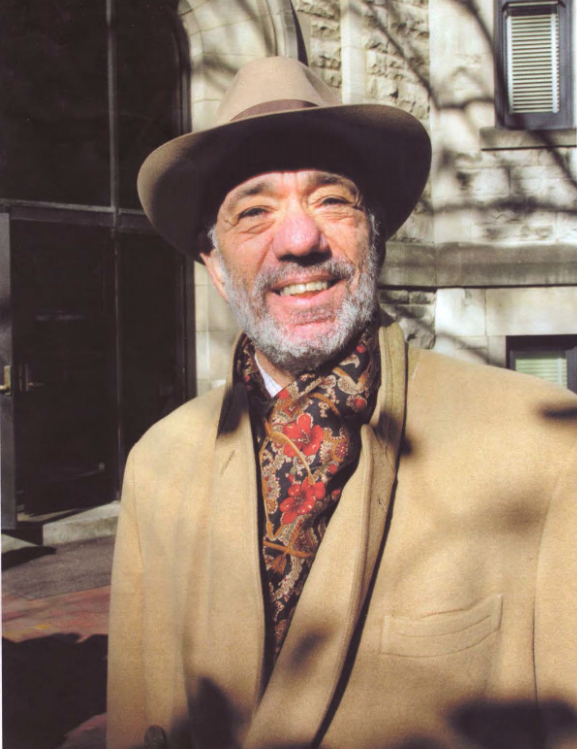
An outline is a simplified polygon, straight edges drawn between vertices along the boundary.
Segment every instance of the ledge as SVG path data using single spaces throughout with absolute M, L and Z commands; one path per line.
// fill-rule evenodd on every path
M 387 245 L 387 256 L 380 277 L 380 283 L 387 286 L 440 288 L 445 287 L 485 287 L 577 285 L 577 245 L 566 244 L 501 246 L 494 244 L 447 243 L 436 246 L 392 242 Z
M 480 129 L 480 146 L 482 150 L 531 149 L 542 148 L 575 147 L 577 143 L 576 129 L 531 131 L 521 130 L 508 130 L 490 127 Z

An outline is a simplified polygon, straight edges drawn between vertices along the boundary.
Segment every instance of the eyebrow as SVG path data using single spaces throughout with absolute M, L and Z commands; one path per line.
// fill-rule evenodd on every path
M 343 176 L 327 172 L 318 172 L 310 176 L 308 183 L 313 186 L 318 185 L 323 185 L 344 184 L 342 185 L 355 184 Z
M 233 207 L 240 201 L 245 198 L 261 194 L 271 188 L 271 180 L 264 179 L 252 185 L 237 188 L 237 192 L 231 202 L 231 207 Z
M 310 176 L 308 183 L 310 187 L 318 187 L 334 185 L 340 185 L 346 189 L 350 190 L 357 195 L 359 199 L 362 199 L 362 193 L 355 183 L 350 179 L 341 175 L 328 172 L 319 172 Z

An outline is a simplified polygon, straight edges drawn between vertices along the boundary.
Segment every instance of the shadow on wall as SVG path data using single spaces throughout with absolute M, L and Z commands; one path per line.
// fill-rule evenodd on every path
M 94 635 L 80 642 L 77 634 L 62 634 L 15 643 L 3 638 L 2 660 L 3 696 L 3 744 L 6 749 L 52 749 L 61 745 L 67 733 L 93 716 L 103 714 L 106 708 L 106 659 L 108 638 L 104 635 Z

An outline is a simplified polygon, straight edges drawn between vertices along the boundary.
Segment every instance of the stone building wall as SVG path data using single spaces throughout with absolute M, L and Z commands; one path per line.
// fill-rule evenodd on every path
M 559 299 L 571 311 L 577 302 L 577 192 L 574 185 L 577 163 L 574 129 L 543 134 L 498 130 L 495 122 L 492 37 L 494 0 L 463 3 L 452 0 L 292 0 L 243 0 L 242 6 L 228 0 L 199 1 L 201 31 L 194 8 L 196 0 L 182 0 L 193 46 L 193 127 L 206 126 L 206 114 L 218 106 L 219 92 L 243 61 L 266 54 L 283 54 L 304 59 L 347 103 L 372 102 L 402 107 L 418 118 L 431 134 L 433 157 L 431 177 L 416 211 L 390 241 L 380 295 L 381 306 L 399 319 L 409 340 L 415 345 L 503 365 L 507 335 L 565 334 L 576 327 L 555 306 Z M 198 392 L 220 384 L 225 376 L 229 350 L 237 331 L 233 318 L 212 287 L 203 267 L 195 266 Z M 209 29 L 229 6 L 234 9 L 235 56 L 223 47 L 224 74 L 218 67 L 218 34 L 224 44 L 231 31 Z M 216 64 L 217 75 L 207 79 L 198 66 L 206 56 Z M 532 303 L 534 313 L 521 319 L 513 310 Z M 202 33 L 209 41 L 208 53 L 202 53 Z M 220 13 L 206 13 L 213 3 Z
M 445 0 L 430 0 L 431 108 L 431 130 L 434 153 L 432 175 L 432 208 L 434 215 L 434 255 L 437 286 L 435 320 L 435 350 L 504 366 L 507 336 L 560 335 L 577 332 L 577 210 L 575 129 L 540 133 L 500 130 L 496 124 L 494 100 L 493 0 L 480 0 L 476 5 Z
M 340 27 L 341 13 L 339 0 L 295 0 L 294 7 L 297 16 L 309 66 L 332 88 L 340 92 L 342 82 L 341 65 L 341 31 Z

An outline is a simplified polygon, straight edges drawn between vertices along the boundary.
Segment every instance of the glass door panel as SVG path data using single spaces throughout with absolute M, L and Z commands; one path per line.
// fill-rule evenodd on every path
M 115 391 L 114 387 L 112 270 L 109 231 L 99 228 L 30 222 L 12 222 L 12 260 L 16 421 L 17 487 L 23 508 L 29 515 L 107 503 L 114 498 L 115 459 Z

